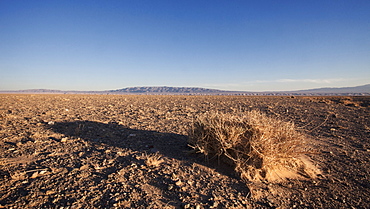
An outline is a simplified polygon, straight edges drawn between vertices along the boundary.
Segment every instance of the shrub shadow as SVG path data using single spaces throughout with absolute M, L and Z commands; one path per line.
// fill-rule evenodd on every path
M 165 133 L 154 131 L 141 130 L 128 128 L 114 122 L 112 123 L 103 123 L 91 121 L 74 121 L 72 122 L 59 122 L 49 125 L 47 127 L 56 133 L 62 134 L 67 137 L 78 138 L 96 145 L 104 144 L 109 146 L 127 149 L 134 151 L 150 153 L 158 152 L 163 156 L 179 160 L 185 164 L 191 166 L 194 162 L 213 169 L 214 169 L 218 172 L 235 179 L 240 179 L 233 171 L 233 169 L 219 163 L 217 160 L 205 161 L 203 154 L 189 154 L 192 149 L 188 145 L 188 136 L 171 133 Z M 234 182 L 231 186 L 242 193 L 249 194 L 249 189 L 245 183 L 238 181 L 239 183 Z M 137 163 L 138 160 L 131 156 L 127 156 L 121 162 L 126 164 L 130 163 Z M 167 179 L 161 179 L 161 181 L 151 184 L 162 190 L 167 190 L 160 182 L 167 182 L 171 181 Z M 182 202 L 172 195 L 166 197 L 173 200 L 178 203 Z M 175 208 L 180 205 L 174 204 Z
M 125 127 L 114 122 L 112 123 L 103 123 L 91 121 L 74 121 L 72 122 L 59 122 L 49 126 L 50 129 L 57 133 L 60 133 L 68 137 L 76 137 L 95 144 L 105 144 L 111 146 L 130 149 L 134 151 L 145 152 L 158 152 L 163 155 L 169 157 L 184 160 L 184 152 L 191 150 L 187 145 L 187 136 L 171 133 L 163 133 L 155 131 L 132 129 Z
M 127 128 L 115 122 L 107 123 L 103 123 L 92 121 L 75 121 L 71 122 L 58 122 L 52 125 L 48 125 L 48 128 L 57 133 L 60 133 L 66 136 L 80 138 L 86 141 L 98 144 L 102 143 L 111 146 L 122 148 L 130 149 L 134 151 L 153 153 L 158 152 L 164 156 L 190 163 L 197 163 L 214 169 L 218 172 L 231 178 L 240 179 L 239 175 L 235 173 L 234 168 L 228 164 L 222 163 L 220 159 L 216 158 L 210 159 L 199 153 L 194 153 L 194 150 L 188 146 L 188 136 L 177 134 Z
M 130 149 L 134 151 L 152 153 L 158 152 L 164 156 L 190 163 L 197 163 L 214 169 L 218 172 L 233 178 L 239 179 L 238 175 L 234 173 L 234 169 L 230 166 L 220 162 L 220 160 L 216 158 L 206 160 L 205 155 L 193 153 L 194 150 L 188 146 L 188 136 L 179 134 L 158 132 L 156 131 L 141 130 L 128 128 L 115 122 L 108 123 L 104 123 L 92 121 L 74 121 L 72 122 L 58 122 L 47 127 L 56 133 L 60 133 L 68 137 L 76 137 L 95 144 L 103 144 L 120 148 Z

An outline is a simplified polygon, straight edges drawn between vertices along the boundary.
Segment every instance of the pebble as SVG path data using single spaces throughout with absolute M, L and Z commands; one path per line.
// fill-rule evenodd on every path
M 52 190 L 48 190 L 47 192 L 46 190 L 46 195 L 51 195 L 56 193 L 56 192 Z
M 85 165 L 84 165 L 79 168 L 80 170 L 84 170 L 89 169 L 90 166 L 87 164 Z
M 180 180 L 175 183 L 177 186 L 180 186 L 184 183 Z
M 34 172 L 30 178 L 33 179 L 39 177 L 39 174 L 36 170 L 35 174 Z

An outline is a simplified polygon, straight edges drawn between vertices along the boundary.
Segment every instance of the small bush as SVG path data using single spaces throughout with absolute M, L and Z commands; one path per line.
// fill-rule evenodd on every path
M 161 155 L 157 153 L 153 153 L 155 154 L 149 154 L 151 155 L 145 154 L 145 164 L 150 167 L 157 167 L 165 161 L 163 160 Z
M 290 122 L 285 122 L 278 119 L 269 117 L 257 111 L 252 111 L 242 115 L 238 115 L 215 113 L 208 113 L 196 118 L 189 132 L 189 144 L 194 148 L 209 158 L 216 158 L 228 164 L 234 166 L 235 170 L 243 179 L 255 181 L 264 179 L 270 181 L 288 178 L 296 178 L 299 176 L 313 176 L 312 167 L 308 160 L 301 156 L 305 151 L 305 138 L 303 134 L 296 130 L 294 123 Z

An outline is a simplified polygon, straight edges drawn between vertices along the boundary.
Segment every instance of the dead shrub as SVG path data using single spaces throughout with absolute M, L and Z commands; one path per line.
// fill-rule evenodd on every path
M 257 111 L 251 111 L 242 115 L 238 115 L 215 113 L 207 113 L 196 118 L 192 126 L 189 131 L 189 145 L 205 155 L 208 159 L 212 159 L 216 158 L 228 164 L 234 166 L 235 170 L 242 178 L 250 181 L 263 180 L 273 181 L 288 178 L 313 177 L 317 171 L 309 160 L 302 155 L 305 153 L 305 138 L 303 134 L 296 130 L 294 123 L 290 122 L 286 122 L 275 118 L 268 117 L 264 114 Z
M 165 161 L 163 160 L 161 155 L 159 153 L 155 153 L 153 154 L 145 154 L 145 164 L 150 167 L 157 167 Z

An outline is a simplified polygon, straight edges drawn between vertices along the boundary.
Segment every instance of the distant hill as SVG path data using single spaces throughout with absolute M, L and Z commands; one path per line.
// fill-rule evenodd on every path
M 304 90 L 294 91 L 277 91 L 259 92 L 237 91 L 229 91 L 214 89 L 203 88 L 193 87 L 170 87 L 166 86 L 148 87 L 131 87 L 114 90 L 100 91 L 64 91 L 60 90 L 40 89 L 19 90 L 15 91 L 0 91 L 0 93 L 14 93 L 37 94 L 154 94 L 152 95 L 161 94 L 165 94 L 169 95 L 173 94 L 186 95 L 310 95 L 327 96 L 331 95 L 333 96 L 337 95 L 341 96 L 348 95 L 360 96 L 363 95 L 370 96 L 370 84 L 365 85 L 354 87 L 332 88 L 321 88 Z
M 28 90 L 23 90 L 13 91 L 16 92 L 31 93 L 60 93 L 64 92 L 60 90 L 42 89 L 26 89 Z
M 339 94 L 343 94 L 348 93 L 346 94 L 357 93 L 370 93 L 370 84 L 366 84 L 368 85 L 357 86 L 355 87 L 351 87 L 333 88 L 322 88 L 314 89 L 302 90 L 296 92 L 303 93 L 318 93 Z
M 224 91 L 214 89 L 210 89 L 194 87 L 170 87 L 164 86 L 162 87 L 132 87 L 109 91 L 109 92 L 116 93 L 175 93 L 179 94 L 184 93 L 190 94 L 188 93 L 199 93 L 203 94 L 210 93 L 217 93 L 226 92 Z

